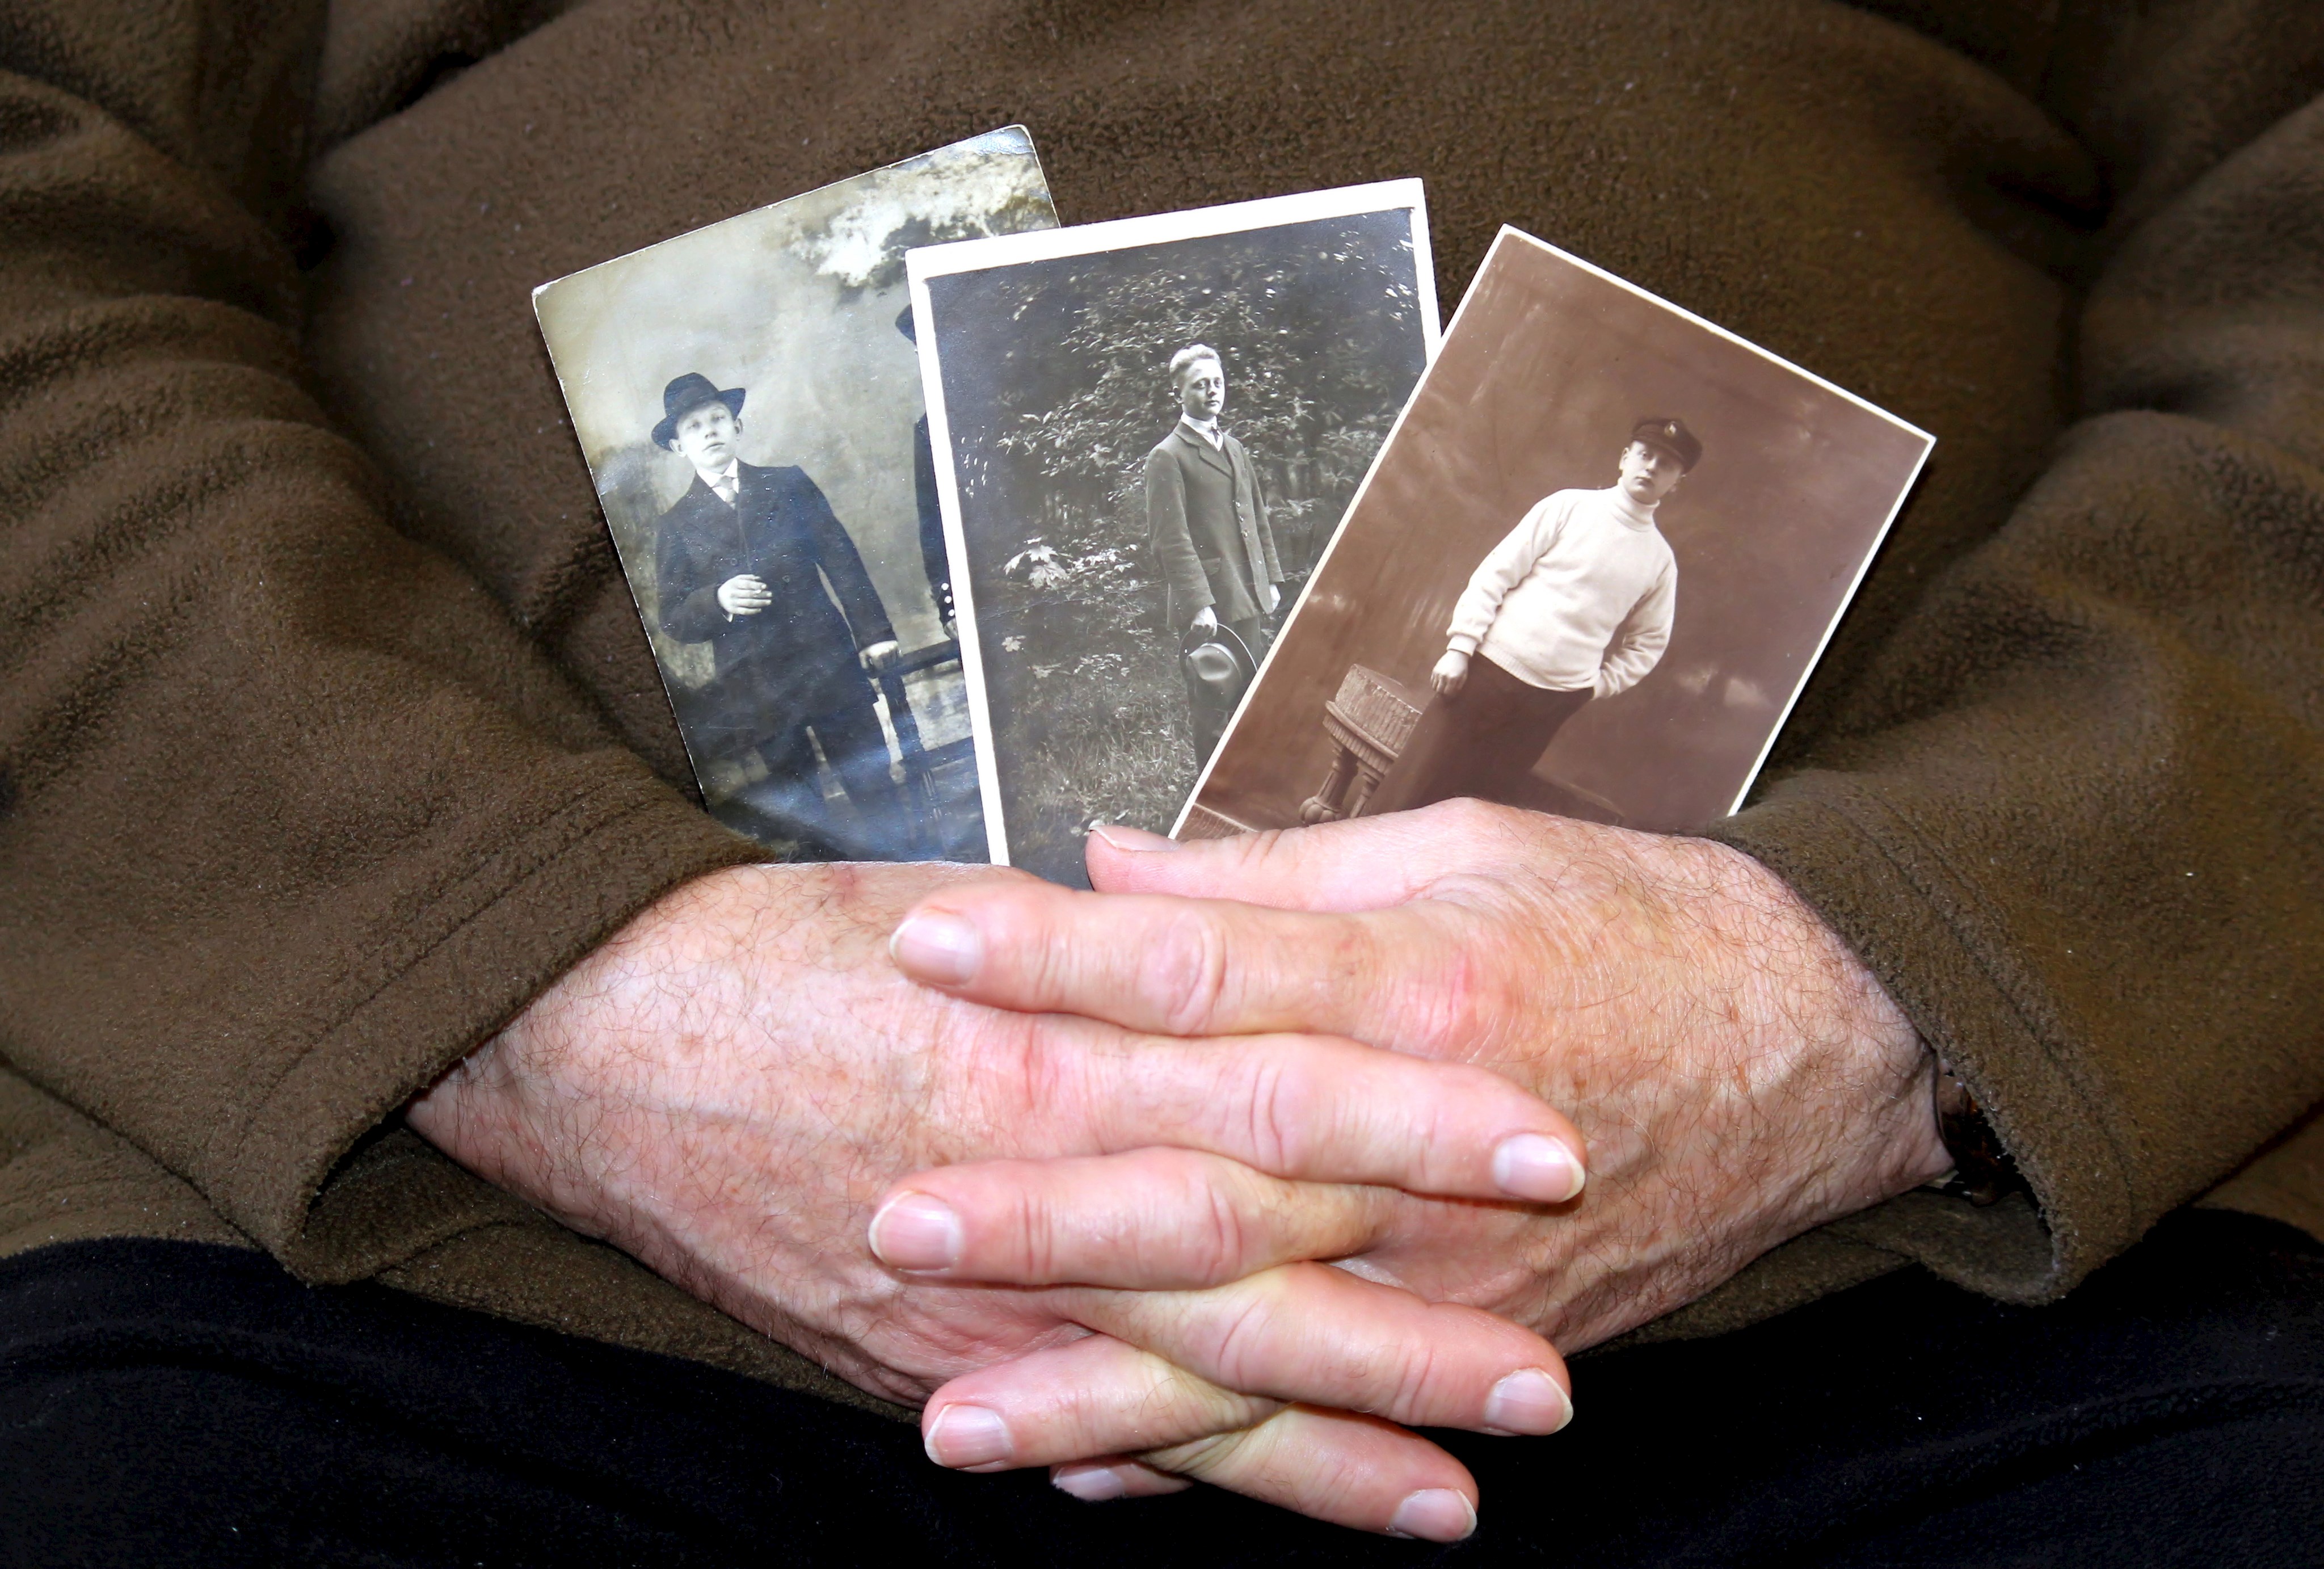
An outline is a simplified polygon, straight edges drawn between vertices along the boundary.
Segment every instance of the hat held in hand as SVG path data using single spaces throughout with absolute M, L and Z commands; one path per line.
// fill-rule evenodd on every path
M 1191 628 L 1182 641 L 1182 669 L 1191 697 L 1206 707 L 1230 711 L 1240 699 L 1256 673 L 1256 661 L 1244 642 L 1229 626 L 1218 624 L 1207 629 Z

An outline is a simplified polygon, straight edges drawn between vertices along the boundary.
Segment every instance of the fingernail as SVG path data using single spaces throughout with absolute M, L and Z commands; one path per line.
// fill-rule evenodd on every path
M 1052 1485 L 1083 1501 L 1093 1503 L 1111 1500 L 1127 1496 L 1127 1483 L 1120 1472 L 1112 1467 L 1092 1463 L 1059 1466 L 1052 1472 Z
M 1492 1173 L 1498 1186 L 1513 1196 L 1544 1203 L 1560 1203 L 1581 1193 L 1585 1182 L 1584 1166 L 1565 1144 L 1542 1135 L 1526 1132 L 1503 1140 L 1493 1152 Z
M 956 1213 L 943 1202 L 925 1194 L 907 1193 L 890 1200 L 875 1214 L 869 1229 L 870 1249 L 880 1260 L 894 1269 L 923 1271 L 948 1269 L 958 1261 L 964 1248 L 964 1228 Z
M 1474 1509 L 1463 1495 L 1447 1489 L 1430 1489 L 1414 1492 L 1400 1503 L 1388 1530 L 1391 1535 L 1437 1542 L 1459 1541 L 1474 1533 L 1477 1518 Z
M 1113 850 L 1125 853 L 1176 852 L 1183 848 L 1181 843 L 1166 835 L 1119 825 L 1093 827 L 1092 833 Z
M 999 1414 L 988 1408 L 964 1404 L 945 1406 L 930 1425 L 923 1439 L 927 1454 L 938 1464 L 954 1469 L 974 1467 L 1008 1458 L 1013 1446 L 1007 1425 Z
M 891 937 L 890 954 L 897 964 L 914 978 L 937 984 L 961 984 L 973 978 L 981 964 L 983 948 L 981 931 L 972 923 L 956 916 L 936 913 L 918 913 L 907 918 Z
M 1538 1435 L 1559 1432 L 1572 1417 L 1572 1403 L 1563 1389 L 1543 1369 L 1524 1369 L 1508 1375 L 1492 1388 L 1482 1416 L 1486 1426 L 1505 1434 Z

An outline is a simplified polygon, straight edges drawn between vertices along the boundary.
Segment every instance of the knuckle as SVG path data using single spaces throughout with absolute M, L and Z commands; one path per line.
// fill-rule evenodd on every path
M 1217 1369 L 1216 1381 L 1231 1388 L 1241 1389 L 1280 1383 L 1280 1358 L 1274 1354 L 1271 1332 L 1275 1318 L 1275 1293 L 1263 1283 L 1254 1283 L 1214 1326 L 1213 1356 Z
M 1230 1162 L 1205 1162 L 1210 1169 L 1194 1174 L 1201 1188 L 1191 1212 L 1193 1226 L 1190 1259 L 1195 1272 L 1210 1282 L 1240 1278 L 1262 1260 L 1253 1257 L 1264 1251 L 1264 1239 L 1250 1223 L 1254 1209 L 1248 1184 L 1238 1179 Z
M 1203 1435 L 1201 1437 L 1144 1453 L 1139 1458 L 1163 1471 L 1199 1480 L 1213 1478 L 1232 1465 L 1251 1435 L 1248 1428 Z
M 1189 1251 L 1193 1273 L 1204 1279 L 1232 1278 L 1243 1251 L 1242 1227 L 1231 1200 L 1213 1187 L 1200 1196 L 1194 1217 L 1194 1230 Z
M 1317 1131 L 1313 1126 L 1315 1096 L 1310 1093 L 1305 1073 L 1277 1051 L 1248 1059 L 1244 1109 L 1244 1133 L 1251 1164 L 1278 1176 L 1296 1177 L 1300 1174 L 1312 1140 Z
M 1431 1415 L 1439 1382 L 1439 1360 L 1434 1341 L 1414 1337 L 1403 1337 L 1381 1356 L 1383 1365 L 1374 1368 L 1359 1365 L 1354 1371 L 1360 1386 L 1379 1390 L 1378 1398 L 1357 1408 L 1392 1419 L 1424 1420 Z
M 1199 1034 L 1218 1017 L 1228 989 L 1228 946 L 1213 918 L 1200 909 L 1175 910 L 1146 950 L 1142 989 L 1157 1009 L 1160 1022 L 1168 1034 L 1185 1035 Z
M 1514 814 L 1512 809 L 1472 798 L 1464 797 L 1441 803 L 1431 809 L 1440 814 L 1445 829 L 1462 837 L 1497 838 L 1506 831 Z
M 1014 1193 L 1009 1228 L 1004 1233 L 1004 1248 L 1016 1253 L 1028 1278 L 1040 1282 L 1060 1279 L 1065 1250 L 1054 1211 L 1038 1195 L 1020 1187 Z
M 1469 1060 L 1491 1050 L 1509 1022 L 1521 1018 L 1526 983 L 1506 935 L 1453 905 L 1441 903 L 1420 931 L 1406 934 L 1401 953 L 1380 953 L 1368 968 L 1386 991 L 1381 1008 L 1387 1018 L 1406 1022 L 1411 1047 L 1433 1057 Z

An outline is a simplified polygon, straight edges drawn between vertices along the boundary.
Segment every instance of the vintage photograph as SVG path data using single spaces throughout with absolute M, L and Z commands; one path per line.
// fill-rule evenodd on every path
M 991 858 L 1084 886 L 1084 838 L 1101 823 L 1168 829 L 1439 339 L 1422 182 L 1409 180 L 913 251 L 908 261 L 940 500 L 954 561 Z
M 709 810 L 733 828 L 771 844 L 803 840 L 851 860 L 984 859 L 982 798 L 903 259 L 910 246 L 1056 227 L 1055 211 L 1028 134 L 1012 126 L 736 217 L 548 284 L 534 292 L 536 314 Z
M 1466 796 L 1644 830 L 1684 831 L 1735 810 L 1933 444 L 1933 438 L 1848 392 L 1533 236 L 1504 227 L 1455 315 L 1443 348 L 1398 421 L 1174 833 L 1194 838 L 1374 815 Z

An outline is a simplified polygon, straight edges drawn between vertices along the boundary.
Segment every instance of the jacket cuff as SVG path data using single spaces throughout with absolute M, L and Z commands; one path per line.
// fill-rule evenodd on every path
M 2033 1191 L 1984 1209 L 1922 1189 L 1834 1224 L 1840 1234 L 1904 1255 L 1958 1284 L 2000 1299 L 2029 1303 L 2052 1299 L 2142 1234 L 2153 1217 L 2136 1199 L 2132 1172 L 2096 1086 L 2072 1070 L 2074 1049 L 2042 1021 L 2043 1010 L 2024 980 L 2009 975 L 2006 942 L 1976 890 L 1877 788 L 1851 776 L 1815 773 L 1784 782 L 1763 802 L 1708 829 L 1705 835 L 1752 856 L 1780 876 L 1868 966 L 1920 1034 L 1968 1087 Z
M 419 916 L 411 960 L 320 1033 L 234 1131 L 235 1144 L 208 1196 L 226 1215 L 305 1280 L 322 1284 L 367 1278 L 467 1227 L 523 1212 L 521 1203 L 469 1173 L 401 1126 L 401 1107 L 507 1022 L 567 970 L 666 891 L 712 870 L 769 859 L 765 849 L 727 832 L 640 768 L 572 801 L 474 868 Z

